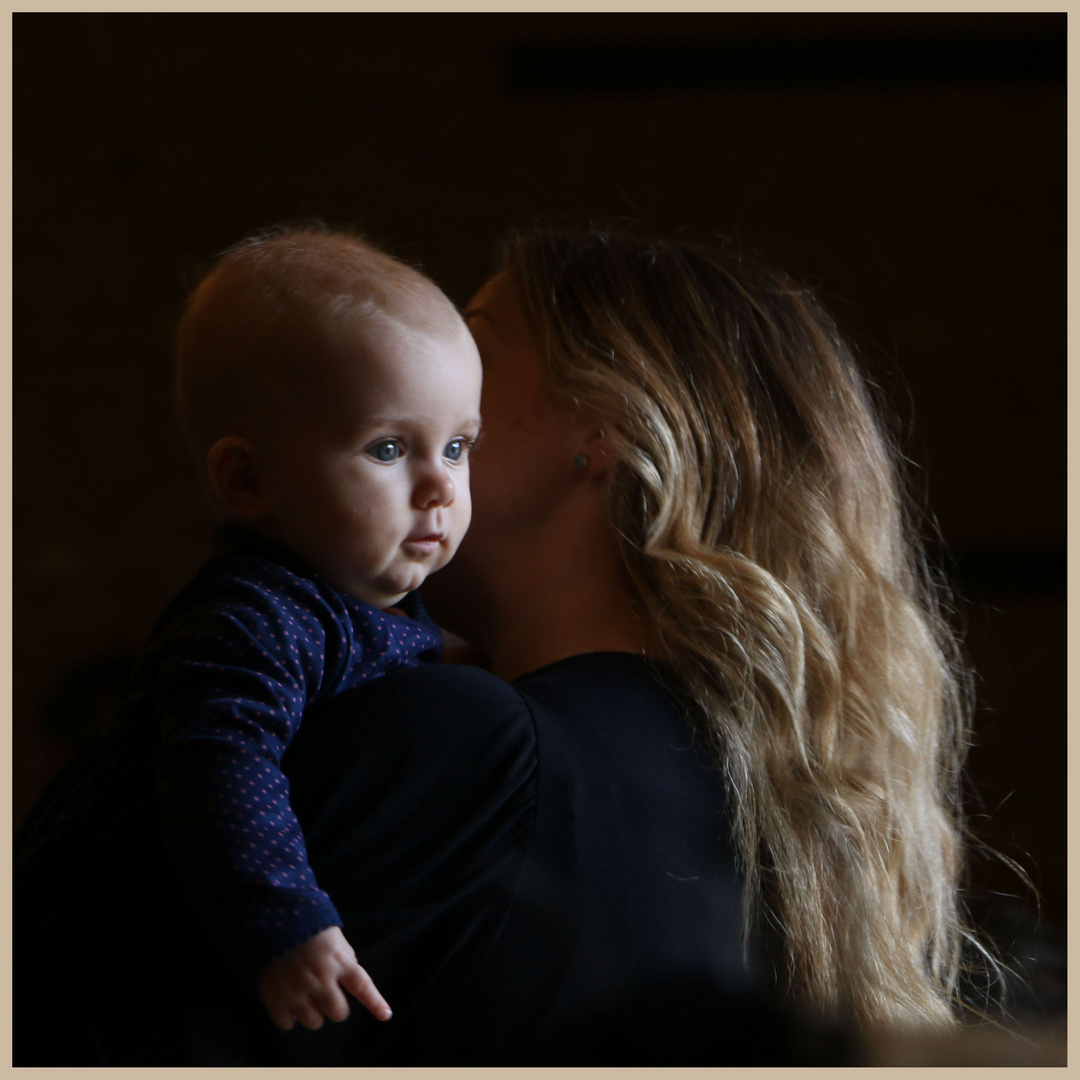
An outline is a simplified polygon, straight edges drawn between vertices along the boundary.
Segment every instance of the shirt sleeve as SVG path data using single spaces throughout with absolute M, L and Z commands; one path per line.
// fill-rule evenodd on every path
M 308 863 L 304 837 L 289 800 L 289 787 L 279 765 L 309 703 L 341 680 L 343 672 L 364 664 L 348 618 L 334 611 L 311 582 L 268 566 L 255 577 L 214 581 L 214 603 L 198 602 L 169 637 L 159 670 L 158 695 L 162 740 L 156 764 L 156 792 L 167 851 L 213 937 L 246 966 L 257 967 L 323 929 L 342 923 L 332 902 L 316 882 Z

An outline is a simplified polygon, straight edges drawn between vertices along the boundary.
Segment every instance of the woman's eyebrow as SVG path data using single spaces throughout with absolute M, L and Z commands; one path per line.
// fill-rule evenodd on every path
M 482 307 L 472 307 L 462 311 L 462 318 L 467 321 L 476 316 L 481 315 L 485 316 L 489 321 L 494 322 L 489 312 Z

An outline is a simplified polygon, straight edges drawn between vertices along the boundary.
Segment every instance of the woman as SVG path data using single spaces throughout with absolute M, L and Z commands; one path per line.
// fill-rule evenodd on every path
M 615 689 L 633 678 L 637 699 L 659 683 L 673 691 L 729 814 L 733 850 L 713 849 L 740 866 L 747 988 L 769 982 L 806 1012 L 856 1025 L 951 1024 L 956 1014 L 961 945 L 967 937 L 957 907 L 962 838 L 957 786 L 966 733 L 962 671 L 901 496 L 896 460 L 848 347 L 812 294 L 737 255 L 610 234 L 573 236 L 533 231 L 510 241 L 501 272 L 483 287 L 465 311 L 484 363 L 483 438 L 473 464 L 474 522 L 454 562 L 426 586 L 428 602 L 441 622 L 487 653 L 492 674 L 512 682 L 535 715 L 538 678 L 557 727 L 586 693 L 595 712 L 580 725 L 622 733 L 626 769 L 657 776 L 655 791 L 637 788 L 622 807 L 631 829 L 669 846 L 697 823 L 670 813 L 671 775 L 644 735 L 661 715 L 621 717 Z M 615 772 L 613 747 L 581 744 L 565 784 L 587 789 L 598 761 Z M 701 948 L 737 931 L 718 911 L 713 931 L 694 926 Z M 633 869 L 618 865 L 622 892 L 645 889 Z M 708 972 L 707 985 L 738 977 L 718 962 Z M 569 922 L 585 921 L 576 900 L 564 908 Z
M 823 1060 L 767 998 L 774 991 L 812 1016 L 861 1025 L 952 1021 L 963 930 L 956 910 L 961 828 L 955 800 L 965 732 L 957 660 L 903 510 L 893 458 L 850 354 L 813 296 L 752 263 L 713 251 L 600 233 L 578 237 L 534 231 L 509 243 L 503 267 L 465 311 L 484 363 L 483 438 L 473 463 L 473 524 L 454 561 L 424 590 L 434 615 L 487 655 L 491 672 L 452 663 L 393 673 L 337 700 L 302 729 L 284 764 L 317 876 L 334 900 L 361 960 L 394 1008 L 394 1020 L 380 1026 L 356 1009 L 345 1024 L 279 1035 L 230 1002 L 242 993 L 222 980 L 222 1006 L 123 1059 L 123 1036 L 103 1038 L 111 1064 L 780 1064 Z M 167 919 L 177 997 L 212 967 Z M 170 1010 L 153 1006 L 139 1027 Z
M 782 978 L 800 1001 L 861 1022 L 948 1021 L 952 1016 L 963 932 L 956 907 L 961 835 L 956 788 L 966 732 L 956 647 L 942 620 L 901 499 L 895 461 L 855 364 L 832 322 L 808 292 L 750 262 L 718 252 L 599 234 L 576 238 L 538 233 L 517 238 L 507 249 L 505 267 L 467 311 L 485 364 L 485 446 L 475 469 L 476 524 L 448 578 L 469 586 L 459 629 L 489 649 L 495 672 L 510 678 L 558 656 L 604 647 L 644 653 L 669 662 L 685 694 L 696 733 L 726 775 L 738 855 L 746 873 L 746 920 L 775 930 L 784 958 Z

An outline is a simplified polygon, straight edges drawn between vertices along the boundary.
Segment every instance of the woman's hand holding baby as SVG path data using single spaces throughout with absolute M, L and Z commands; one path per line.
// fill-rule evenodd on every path
M 259 980 L 260 996 L 274 1024 L 284 1030 L 292 1029 L 297 1019 L 303 1027 L 313 1030 L 320 1028 L 326 1018 L 335 1021 L 344 1021 L 351 1010 L 342 988 L 348 991 L 378 1019 L 388 1021 L 392 1012 L 367 973 L 357 962 L 354 951 L 338 927 L 330 927 L 278 957 L 261 973 Z

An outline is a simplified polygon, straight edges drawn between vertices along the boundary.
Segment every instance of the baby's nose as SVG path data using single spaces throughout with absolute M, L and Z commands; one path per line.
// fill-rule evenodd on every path
M 453 502 L 455 491 L 454 481 L 445 465 L 441 461 L 425 469 L 414 490 L 414 501 L 417 508 L 424 509 L 434 506 L 446 506 Z

